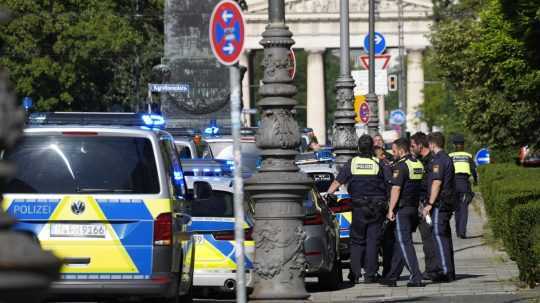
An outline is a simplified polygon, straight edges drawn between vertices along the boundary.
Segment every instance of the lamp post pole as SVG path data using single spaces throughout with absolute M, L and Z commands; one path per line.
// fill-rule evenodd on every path
M 355 130 L 355 115 L 353 103 L 354 99 L 353 88 L 355 87 L 354 80 L 351 76 L 350 72 L 349 13 L 349 0 L 340 0 L 340 74 L 336 81 L 336 101 L 337 105 L 335 115 L 333 134 L 333 145 L 336 156 L 336 162 L 340 167 L 355 155 L 355 148 L 357 144 L 357 138 Z
M 16 220 L 5 213 L 0 204 L 0 302 L 8 303 L 23 302 L 34 303 L 41 302 L 46 295 L 50 283 L 58 278 L 61 262 L 52 253 L 41 250 L 39 244 L 26 234 L 12 230 Z M 9 83 L 7 72 L 0 67 L 0 151 L 10 151 L 21 136 L 24 123 L 25 112 L 16 102 L 13 88 Z M 0 165 L 0 182 L 4 183 L 6 178 L 14 174 L 14 167 L 2 159 Z M 0 23 L 7 18 L 6 13 L 0 9 Z M 0 202 L 3 197 L 0 193 Z
M 254 278 L 254 289 L 250 299 L 256 301 L 272 300 L 276 302 L 304 300 L 310 296 L 305 289 L 304 278 L 305 258 L 303 252 L 303 243 L 305 236 L 302 222 L 304 215 L 303 200 L 312 183 L 308 176 L 300 172 L 294 161 L 300 142 L 300 134 L 298 125 L 292 111 L 297 102 L 292 97 L 298 92 L 288 72 L 289 51 L 294 42 L 292 35 L 285 23 L 285 11 L 284 0 L 268 0 L 269 22 L 263 34 L 260 43 L 264 48 L 263 67 L 264 65 L 263 84 L 259 91 L 262 98 L 258 103 L 261 118 L 260 127 L 256 135 L 257 146 L 261 149 L 262 162 L 261 167 L 245 184 L 245 189 L 255 204 L 255 223 L 253 237 L 255 241 Z
M 366 95 L 366 100 L 368 103 L 370 111 L 370 115 L 368 125 L 368 131 L 371 136 L 375 135 L 378 131 L 379 122 L 378 115 L 378 99 L 375 93 L 375 0 L 369 0 L 369 89 L 367 97 Z

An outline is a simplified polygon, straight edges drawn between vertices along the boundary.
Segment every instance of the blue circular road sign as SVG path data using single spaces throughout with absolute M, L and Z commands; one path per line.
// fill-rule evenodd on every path
M 375 55 L 383 54 L 386 48 L 386 43 L 385 39 L 383 35 L 377 32 L 375 32 L 375 38 L 374 36 L 375 44 Z M 369 34 L 367 34 L 364 39 L 364 43 L 363 44 L 365 53 L 369 54 L 369 45 L 370 47 L 369 38 Z
M 490 162 L 490 153 L 488 149 L 486 148 L 482 148 L 476 153 L 474 159 L 477 166 L 489 164 Z
M 397 109 L 399 110 L 395 110 L 391 111 L 389 121 L 390 124 L 397 125 L 402 125 L 405 123 L 406 119 L 405 113 L 401 110 Z

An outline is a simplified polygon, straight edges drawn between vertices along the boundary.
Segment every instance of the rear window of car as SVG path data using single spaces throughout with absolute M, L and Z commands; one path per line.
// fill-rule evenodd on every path
M 192 206 L 192 217 L 234 217 L 234 205 L 233 196 L 230 192 L 219 191 L 213 190 L 210 199 L 197 199 L 193 201 Z
M 16 175 L 8 179 L 5 189 L 6 193 L 72 194 L 79 193 L 89 193 L 122 194 L 126 193 L 141 194 L 156 194 L 160 192 L 159 181 L 154 151 L 149 138 L 113 136 L 81 135 L 29 135 L 13 150 L 4 154 L 5 159 L 14 163 L 17 168 Z

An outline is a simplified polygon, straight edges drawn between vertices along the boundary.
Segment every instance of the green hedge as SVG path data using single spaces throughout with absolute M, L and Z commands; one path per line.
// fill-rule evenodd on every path
M 531 286 L 540 281 L 539 267 L 540 263 L 540 236 L 536 234 L 540 231 L 540 169 L 519 167 L 513 164 L 493 164 L 480 168 L 480 189 L 484 198 L 486 209 L 491 227 L 495 236 L 501 239 L 510 257 L 516 261 L 520 270 L 520 278 Z
M 540 200 L 535 200 L 523 205 L 519 205 L 513 209 L 511 219 L 511 228 L 515 231 L 511 237 L 514 256 L 520 272 L 520 280 L 526 282 L 530 287 L 534 287 L 536 283 L 540 281 Z

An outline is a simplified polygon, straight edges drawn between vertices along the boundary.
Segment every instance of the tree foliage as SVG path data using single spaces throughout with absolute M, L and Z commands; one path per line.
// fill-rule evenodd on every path
M 437 75 L 446 86 L 458 111 L 455 118 L 463 121 L 463 126 L 476 140 L 493 148 L 505 148 L 521 144 L 540 143 L 540 70 L 539 66 L 540 54 L 532 37 L 538 41 L 540 11 L 532 5 L 534 1 L 522 0 L 512 1 L 496 0 L 469 1 L 469 6 L 463 6 L 467 1 L 461 3 L 461 8 L 450 4 L 449 9 L 454 17 L 443 17 L 434 26 L 431 38 L 433 52 L 430 59 L 437 71 Z M 460 9 L 468 13 L 457 14 Z
M 153 63 L 159 62 L 163 40 L 162 23 L 153 19 L 162 14 L 162 1 L 140 1 L 144 8 L 138 16 L 134 10 L 134 0 L 68 0 L 64 1 L 44 0 L 0 0 L 0 5 L 13 11 L 14 19 L 0 28 L 0 63 L 9 68 L 19 96 L 31 96 L 36 102 L 37 110 L 105 110 L 116 104 L 128 107 L 134 92 L 133 74 L 138 72 L 134 67 L 138 51 L 140 58 L 142 84 L 150 72 Z M 151 18 L 144 19 L 149 13 Z

